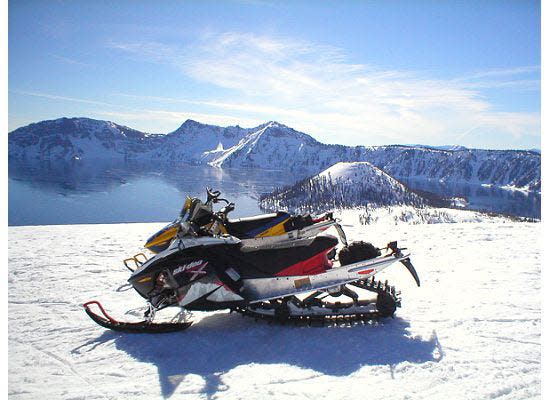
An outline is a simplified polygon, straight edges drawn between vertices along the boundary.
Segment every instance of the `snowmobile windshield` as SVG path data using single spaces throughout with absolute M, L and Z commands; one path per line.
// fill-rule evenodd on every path
M 195 224 L 200 227 L 212 222 L 214 215 L 212 209 L 212 205 L 205 204 L 198 198 L 192 199 L 190 207 L 188 209 L 188 215 L 186 220 Z
M 213 213 L 209 207 L 201 204 L 196 206 L 193 211 L 190 215 L 188 219 L 189 221 L 201 226 L 207 225 L 208 223 L 212 222 L 213 218 Z

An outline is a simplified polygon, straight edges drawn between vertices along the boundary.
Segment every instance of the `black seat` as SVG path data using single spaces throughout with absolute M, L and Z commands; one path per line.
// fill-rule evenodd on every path
M 264 246 L 254 249 L 244 249 L 239 246 L 225 247 L 216 248 L 212 247 L 209 251 L 209 257 L 214 258 L 223 266 L 220 272 L 226 268 L 231 267 L 238 271 L 242 278 L 260 278 L 273 277 L 285 270 L 293 266 L 306 262 L 299 267 L 306 276 L 311 271 L 321 272 L 319 262 L 307 262 L 307 261 L 328 251 L 338 244 L 338 239 L 332 236 L 316 236 L 318 237 L 299 239 L 294 241 L 283 246 Z

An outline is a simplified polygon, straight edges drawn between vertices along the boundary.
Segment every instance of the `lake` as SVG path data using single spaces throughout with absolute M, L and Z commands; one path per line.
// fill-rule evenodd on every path
M 256 200 L 259 195 L 270 192 L 274 187 L 288 184 L 294 181 L 292 177 L 276 171 L 255 171 L 231 170 L 200 166 L 135 162 L 78 161 L 72 162 L 9 163 L 9 225 L 29 225 L 171 221 L 177 216 L 187 195 L 205 198 L 205 186 L 222 191 L 222 196 L 237 204 L 231 216 L 240 217 L 260 213 Z
M 86 160 L 88 161 L 22 163 L 9 161 L 8 225 L 38 225 L 137 222 L 161 222 L 173 220 L 178 214 L 186 195 L 205 197 L 205 187 L 211 187 L 222 192 L 222 196 L 237 204 L 232 217 L 248 216 L 260 213 L 256 200 L 260 195 L 271 192 L 275 187 L 290 184 L 304 177 L 278 171 L 223 169 L 182 164 L 131 161 L 115 162 Z M 410 181 L 405 183 L 413 187 L 443 196 L 459 196 L 468 198 L 468 208 L 481 209 L 521 216 L 540 218 L 540 195 L 511 192 L 498 189 L 466 185 L 451 185 L 422 181 Z
M 536 193 L 528 193 L 521 191 L 506 190 L 496 187 L 489 187 L 478 185 L 448 183 L 436 181 L 419 180 L 411 179 L 400 179 L 401 182 L 414 189 L 433 193 L 442 197 L 460 197 L 467 200 L 466 209 L 480 210 L 509 215 L 541 219 L 541 195 Z

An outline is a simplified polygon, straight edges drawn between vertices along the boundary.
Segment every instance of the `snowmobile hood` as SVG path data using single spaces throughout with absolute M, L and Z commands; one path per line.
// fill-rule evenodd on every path
M 177 221 L 173 221 L 164 227 L 148 239 L 147 240 L 144 247 L 145 247 L 154 253 L 158 253 L 164 250 L 168 247 L 170 243 L 177 233 L 179 223 Z

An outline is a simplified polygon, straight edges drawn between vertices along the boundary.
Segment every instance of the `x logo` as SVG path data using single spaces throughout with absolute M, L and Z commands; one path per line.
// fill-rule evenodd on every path
M 205 275 L 206 271 L 203 269 L 207 266 L 208 262 L 203 263 L 185 270 L 184 272 L 190 274 L 191 274 L 190 281 L 192 281 L 196 279 L 199 275 Z

